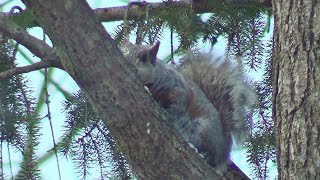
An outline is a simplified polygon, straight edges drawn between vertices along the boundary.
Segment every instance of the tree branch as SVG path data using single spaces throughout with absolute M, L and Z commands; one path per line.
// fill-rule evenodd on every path
M 49 60 L 42 60 L 42 61 L 34 63 L 34 64 L 26 66 L 21 67 L 17 67 L 13 69 L 3 72 L 0 73 L 0 80 L 13 76 L 19 74 L 26 73 L 37 70 L 44 68 L 54 67 L 58 67 L 60 63 L 61 62 Z
M 13 23 L 9 17 L 1 17 L 0 15 L 0 31 L 5 35 L 10 37 L 27 48 L 35 55 L 41 59 L 43 60 L 41 61 L 27 66 L 14 68 L 5 72 L 1 72 L 0 75 L 0 80 L 18 74 L 30 72 L 36 70 L 37 70 L 48 67 L 56 67 L 62 69 L 63 69 L 62 64 L 61 66 L 60 58 L 57 56 L 54 48 L 52 48 L 43 41 L 36 38 L 36 37 L 32 36 L 26 31 L 14 23 Z
M 127 11 L 127 6 L 117 6 L 119 7 L 102 8 L 98 8 L 94 10 L 95 13 L 99 20 L 102 22 L 120 21 L 124 19 L 125 13 L 126 9 Z M 192 4 L 193 9 L 195 12 L 200 14 L 204 13 L 208 13 L 212 12 L 213 8 L 213 4 L 211 3 L 205 3 L 210 0 L 182 0 L 178 1 L 172 1 L 171 4 L 173 6 L 178 6 L 182 4 Z M 148 3 L 149 13 L 150 14 L 156 14 L 166 8 L 166 6 L 163 2 L 160 2 L 156 3 Z M 132 6 L 130 9 L 128 19 L 137 19 L 142 15 L 143 15 L 138 6 Z M 271 0 L 258 0 L 261 6 L 269 8 L 271 8 L 272 5 Z M 19 16 L 19 14 L 1 13 L 0 12 L 0 17 L 3 16 Z M 240 1 L 236 3 L 246 3 L 246 1 Z M 29 24 L 37 24 L 35 21 L 31 23 Z
M 56 55 L 56 53 L 55 49 L 46 44 L 44 41 L 40 40 L 33 36 L 32 36 L 26 31 L 14 23 L 13 23 L 9 17 L 4 16 L 0 16 L 0 30 L 4 35 L 8 36 L 13 39 L 20 44 L 26 47 L 31 52 L 42 60 L 55 61 L 51 63 L 56 67 L 61 68 L 62 68 L 62 66 L 60 62 L 60 58 Z

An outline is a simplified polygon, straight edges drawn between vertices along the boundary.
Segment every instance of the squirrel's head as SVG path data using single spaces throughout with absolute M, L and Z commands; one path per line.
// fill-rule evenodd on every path
M 157 58 L 156 58 L 158 51 L 160 43 L 159 41 L 154 45 L 153 46 L 143 45 L 137 45 L 130 43 L 128 39 L 124 39 L 120 46 L 120 48 L 122 52 L 128 60 L 132 62 L 136 68 L 137 72 L 137 76 L 141 82 L 145 85 L 147 85 L 153 83 L 155 78 L 155 69 L 157 62 Z

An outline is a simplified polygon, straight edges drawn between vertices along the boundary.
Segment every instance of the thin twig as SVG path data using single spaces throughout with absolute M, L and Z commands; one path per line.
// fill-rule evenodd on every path
M 11 180 L 13 180 L 13 176 L 14 178 L 12 168 L 11 155 L 10 150 L 9 143 L 7 143 L 7 147 L 9 159 L 9 163 L 11 176 Z
M 0 171 L 1 179 L 4 179 L 3 162 L 3 149 L 2 151 L 3 145 L 3 141 L 1 137 L 0 144 Z
M 57 146 L 54 134 L 53 126 L 52 121 L 51 113 L 50 109 L 50 105 L 48 89 L 48 77 L 47 77 L 48 75 L 47 68 L 45 68 L 45 91 L 44 89 L 45 93 L 46 101 L 45 100 L 47 107 L 47 116 L 49 121 L 52 137 L 54 147 L 53 148 L 55 154 L 58 171 L 59 177 L 60 180 L 62 179 L 61 177 L 61 173 L 59 159 L 57 153 Z
M 19 6 L 13 6 L 10 11 L 9 13 L 14 14 L 14 12 L 16 9 L 20 11 L 18 12 L 22 12 L 24 10 Z
M 17 53 L 19 49 L 19 43 L 16 43 L 14 47 L 14 49 L 12 55 L 12 60 L 14 61 L 16 58 Z

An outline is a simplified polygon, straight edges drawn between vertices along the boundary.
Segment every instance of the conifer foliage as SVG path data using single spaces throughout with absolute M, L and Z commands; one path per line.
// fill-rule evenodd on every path
M 157 40 L 162 40 L 167 32 L 171 33 L 171 43 L 175 37 L 180 42 L 175 50 L 171 47 L 172 56 L 182 54 L 190 49 L 195 50 L 199 49 L 200 42 L 208 43 L 213 47 L 217 42 L 219 37 L 223 37 L 227 42 L 226 55 L 234 59 L 236 63 L 241 63 L 245 70 L 252 71 L 265 71 L 263 80 L 255 83 L 259 101 L 254 114 L 250 117 L 251 137 L 246 144 L 248 161 L 254 169 L 253 176 L 262 179 L 267 179 L 268 163 L 275 160 L 275 146 L 274 127 L 271 114 L 271 91 L 270 66 L 272 58 L 272 41 L 267 41 L 265 37 L 270 28 L 270 11 L 255 1 L 247 1 L 227 0 L 223 1 L 215 0 L 206 1 L 208 4 L 193 4 L 204 8 L 211 7 L 207 12 L 197 12 L 188 3 L 176 5 L 172 0 L 163 1 L 161 10 L 154 14 L 151 4 L 137 2 L 129 4 L 122 22 L 113 32 L 114 39 L 119 44 L 125 37 L 135 34 L 137 44 L 152 44 Z M 66 95 L 66 99 L 63 103 L 63 113 L 65 117 L 63 134 L 55 148 L 66 158 L 71 157 L 81 179 L 86 179 L 93 169 L 98 167 L 99 179 L 132 179 L 133 176 L 129 166 L 122 153 L 121 148 L 117 146 L 107 127 L 102 122 L 100 118 L 96 115 L 94 107 L 90 106 L 81 91 Z M 22 179 L 40 179 L 39 172 L 35 154 L 40 136 L 39 129 L 44 118 L 37 118 L 35 104 L 37 100 L 31 96 L 31 89 L 28 85 L 28 81 L 21 75 L 16 75 L 0 81 L 0 159 L 1 163 L 0 180 L 14 175 L 3 174 L 3 149 L 7 147 L 21 153 L 23 157 L 20 170 L 15 178 Z M 16 67 L 14 60 L 17 49 L 12 47 L 13 43 L 1 41 L 0 46 L 0 72 L 4 72 Z M 137 18 L 130 18 L 130 8 L 134 6 L 138 6 L 141 15 Z M 23 27 L 35 26 L 34 21 L 24 21 Z M 27 26 L 24 22 L 30 22 Z
M 16 179 L 37 179 L 40 177 L 37 163 L 35 153 L 38 144 L 40 119 L 35 115 L 35 99 L 31 95 L 32 90 L 27 85 L 27 80 L 21 75 L 15 75 L 10 78 L 0 81 L 0 123 L 1 157 L 1 169 L 0 173 L 1 179 L 5 179 L 5 175 L 3 172 L 3 149 L 7 147 L 23 154 L 23 160 L 21 163 L 21 169 Z M 16 48 L 13 48 L 11 43 L 5 42 L 5 39 L 1 38 L 2 42 L 0 45 L 0 59 L 1 67 L 0 65 L 1 72 L 15 68 L 14 57 L 16 52 Z
M 120 151 L 116 147 L 115 141 L 110 134 L 108 130 L 96 114 L 94 110 L 85 99 L 84 95 L 80 92 L 76 92 L 69 99 L 64 101 L 64 112 L 66 116 L 65 125 L 65 131 L 62 137 L 59 145 L 61 153 L 66 157 L 71 156 L 78 170 L 81 179 L 86 179 L 86 177 L 90 172 L 90 168 L 99 166 L 100 178 L 103 179 L 113 178 L 122 179 L 131 179 L 131 173 L 128 164 Z

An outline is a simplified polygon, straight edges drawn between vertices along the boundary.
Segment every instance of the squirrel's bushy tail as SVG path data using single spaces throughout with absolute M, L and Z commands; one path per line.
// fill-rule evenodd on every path
M 242 73 L 242 68 L 234 66 L 229 60 L 220 60 L 207 54 L 192 54 L 190 53 L 184 57 L 179 70 L 184 76 L 195 82 L 218 110 L 223 129 L 226 136 L 233 136 L 237 142 L 244 140 L 248 134 L 248 129 L 247 116 L 251 111 L 256 98 L 254 91 L 251 86 L 245 81 L 243 71 Z

